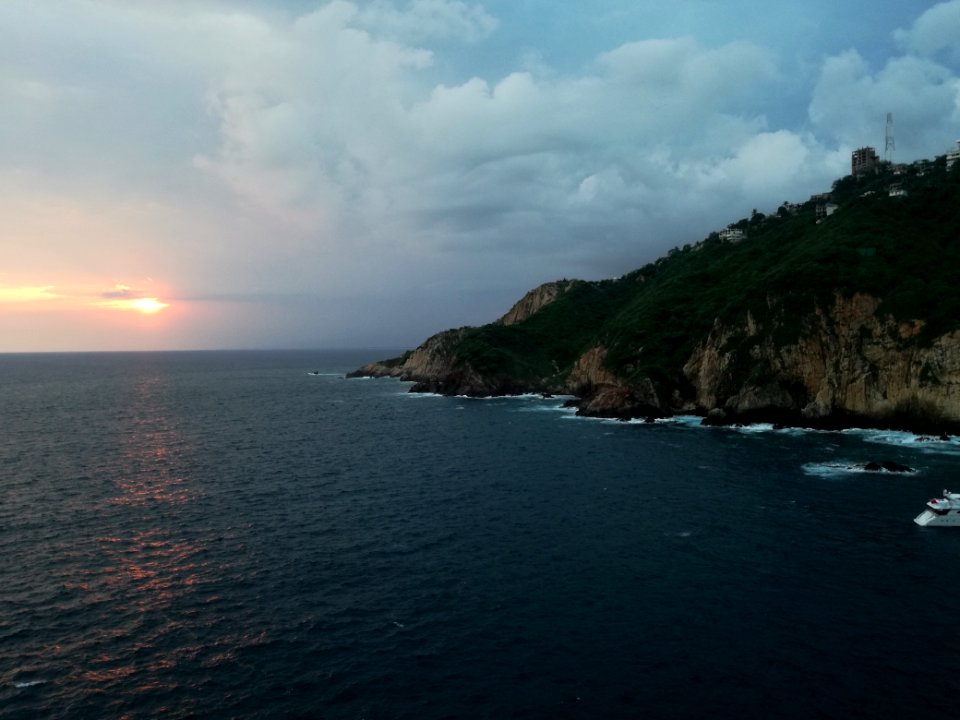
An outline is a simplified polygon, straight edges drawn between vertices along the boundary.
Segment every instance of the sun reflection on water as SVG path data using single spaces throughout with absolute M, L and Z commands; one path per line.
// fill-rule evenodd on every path
M 133 391 L 133 400 L 126 409 L 127 423 L 120 438 L 121 452 L 120 465 L 121 473 L 115 480 L 119 494 L 111 501 L 115 504 L 140 507 L 158 503 L 181 505 L 193 500 L 189 482 L 177 472 L 178 459 L 187 446 L 178 429 L 176 418 L 169 408 L 169 403 L 165 396 L 165 386 L 160 377 L 150 376 L 141 381 Z
M 202 552 L 200 548 L 182 538 L 172 537 L 170 533 L 158 528 L 135 532 L 128 539 L 100 538 L 101 546 L 108 564 L 105 569 L 108 585 L 124 589 L 126 595 L 132 606 L 141 612 L 167 607 L 173 600 L 187 593 L 195 586 L 202 583 L 204 571 L 209 563 L 196 561 L 196 556 Z
M 93 653 L 77 675 L 86 683 L 102 690 L 117 682 L 134 683 L 145 692 L 176 686 L 184 665 L 194 666 L 199 652 L 191 626 L 197 607 L 209 605 L 202 588 L 212 584 L 210 562 L 202 559 L 206 548 L 183 520 L 187 509 L 201 498 L 182 468 L 181 458 L 190 448 L 183 436 L 168 383 L 162 375 L 148 374 L 132 388 L 126 404 L 118 409 L 117 452 L 112 470 L 115 493 L 107 501 L 118 517 L 113 533 L 96 538 L 100 561 L 95 589 L 91 577 L 80 578 L 75 587 L 87 587 L 108 598 L 116 619 L 111 628 L 101 630 L 88 648 L 109 647 L 112 651 Z

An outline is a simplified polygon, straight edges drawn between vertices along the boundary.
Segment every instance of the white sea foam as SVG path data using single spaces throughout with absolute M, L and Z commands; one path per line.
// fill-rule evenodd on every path
M 831 431 L 796 427 L 784 427 L 775 430 L 778 434 L 796 436 L 811 434 L 820 434 L 829 432 Z
M 523 393 L 525 394 L 511 395 L 497 395 L 477 397 L 466 395 L 456 395 L 453 397 L 481 401 L 508 400 L 537 400 L 546 399 L 543 395 L 536 393 Z
M 774 425 L 770 423 L 758 423 L 739 426 L 735 426 L 734 429 L 745 434 L 753 434 L 773 432 L 775 429 Z
M 806 474 L 824 477 L 831 477 L 847 475 L 853 473 L 865 473 L 866 471 L 861 467 L 855 467 L 852 463 L 840 462 L 829 462 L 827 463 L 807 463 L 802 465 L 802 469 Z
M 441 394 L 429 392 L 416 392 L 402 391 L 395 394 L 405 397 L 418 399 L 421 398 L 443 398 L 447 396 Z
M 917 435 L 913 433 L 903 431 L 877 430 L 855 428 L 842 431 L 846 434 L 859 436 L 866 442 L 910 449 L 923 452 L 953 454 L 960 454 L 960 437 L 950 436 L 945 439 L 927 435 Z
M 655 423 L 660 424 L 674 424 L 689 427 L 698 427 L 702 426 L 703 417 L 694 415 L 678 415 L 669 417 L 655 419 Z
M 844 434 L 857 435 L 868 441 L 884 444 L 901 445 L 907 445 L 914 444 L 918 437 L 912 433 L 904 431 L 876 430 L 861 428 L 850 428 L 842 431 Z
M 46 680 L 33 680 L 31 681 L 15 681 L 13 684 L 15 688 L 21 689 L 31 687 L 42 684 L 46 684 Z
M 839 461 L 816 463 L 806 463 L 801 467 L 806 474 L 824 477 L 834 477 L 855 474 L 887 475 L 908 476 L 916 474 L 916 470 L 900 472 L 892 472 L 884 469 L 874 470 L 867 470 L 862 462 L 844 461 Z
M 563 418 L 564 419 L 593 422 L 598 423 L 616 425 L 621 425 L 625 424 L 623 420 L 612 418 L 588 416 L 576 414 L 576 409 L 570 409 L 573 411 L 564 415 Z
M 861 428 L 852 428 L 839 431 L 843 434 L 858 436 L 865 442 L 908 448 L 928 452 L 952 454 L 960 454 L 960 437 L 952 436 L 944 439 L 934 436 L 917 435 L 906 431 L 880 430 Z M 788 426 L 781 427 L 768 423 L 757 423 L 745 425 L 732 425 L 702 426 L 730 430 L 749 435 L 771 433 L 796 436 L 814 434 L 830 434 L 838 431 Z M 701 426 L 699 416 L 677 416 L 677 417 L 658 419 L 658 423 L 677 423 L 689 426 Z
M 560 412 L 569 414 L 577 412 L 575 407 L 564 407 L 562 403 L 558 403 L 550 401 L 546 401 L 541 403 L 533 404 L 523 407 L 517 409 L 518 412 L 546 412 L 551 413 Z
M 725 427 L 737 432 L 750 435 L 755 434 L 774 433 L 782 435 L 791 435 L 795 436 L 811 434 L 819 434 L 831 431 L 808 428 L 789 426 L 778 426 L 771 423 L 755 423 L 753 424 L 722 426 L 717 426 L 722 428 Z

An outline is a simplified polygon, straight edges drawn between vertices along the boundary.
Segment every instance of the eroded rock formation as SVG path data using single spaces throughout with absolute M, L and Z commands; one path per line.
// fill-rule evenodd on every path
M 794 413 L 811 422 L 846 416 L 865 418 L 881 424 L 901 420 L 915 426 L 943 421 L 960 424 L 960 332 L 947 333 L 927 345 L 917 340 L 923 323 L 896 323 L 892 317 L 879 315 L 880 299 L 860 294 L 851 297 L 835 296 L 833 306 L 817 309 L 802 322 L 800 336 L 789 342 L 777 342 L 775 329 L 761 327 L 748 316 L 740 326 L 715 325 L 709 336 L 699 343 L 682 370 L 695 389 L 695 403 L 702 413 L 721 407 L 730 418 L 757 414 Z

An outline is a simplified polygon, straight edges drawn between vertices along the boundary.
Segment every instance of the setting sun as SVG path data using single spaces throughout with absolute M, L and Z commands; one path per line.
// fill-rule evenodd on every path
M 162 302 L 156 298 L 146 297 L 129 301 L 131 308 L 145 314 L 152 314 L 163 310 L 170 305 Z
M 101 307 L 125 311 L 135 311 L 145 314 L 154 314 L 168 308 L 169 304 L 161 301 L 155 297 L 138 297 L 136 298 L 124 298 L 104 301 L 97 304 Z
M 107 298 L 96 303 L 99 307 L 127 311 L 134 311 L 144 314 L 155 314 L 171 306 L 153 296 L 148 296 L 141 290 L 134 289 L 127 285 L 117 283 L 112 290 L 100 294 L 101 298 Z

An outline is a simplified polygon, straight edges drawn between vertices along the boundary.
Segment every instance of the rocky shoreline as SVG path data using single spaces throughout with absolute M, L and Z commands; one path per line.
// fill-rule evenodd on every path
M 563 403 L 564 407 L 574 409 L 578 416 L 612 420 L 653 422 L 673 417 L 698 416 L 704 426 L 725 427 L 741 427 L 764 424 L 776 430 L 790 428 L 826 431 L 838 431 L 858 429 L 900 431 L 913 433 L 922 441 L 949 441 L 951 437 L 960 436 L 960 423 L 941 421 L 912 421 L 908 418 L 880 418 L 847 413 L 834 413 L 813 418 L 805 416 L 800 412 L 776 408 L 760 409 L 745 413 L 729 413 L 720 408 L 709 411 L 689 407 L 673 411 L 634 403 L 620 394 L 607 391 L 602 394 L 602 398 L 573 396 Z M 408 393 L 428 393 L 454 397 L 482 398 L 537 395 L 547 398 L 572 395 L 567 388 L 560 387 L 545 388 L 538 386 L 534 387 L 505 378 L 484 380 L 478 384 L 472 384 L 462 375 L 441 378 L 421 379 L 407 374 L 398 366 L 388 364 L 371 363 L 346 374 L 346 378 L 393 378 L 412 383 Z

